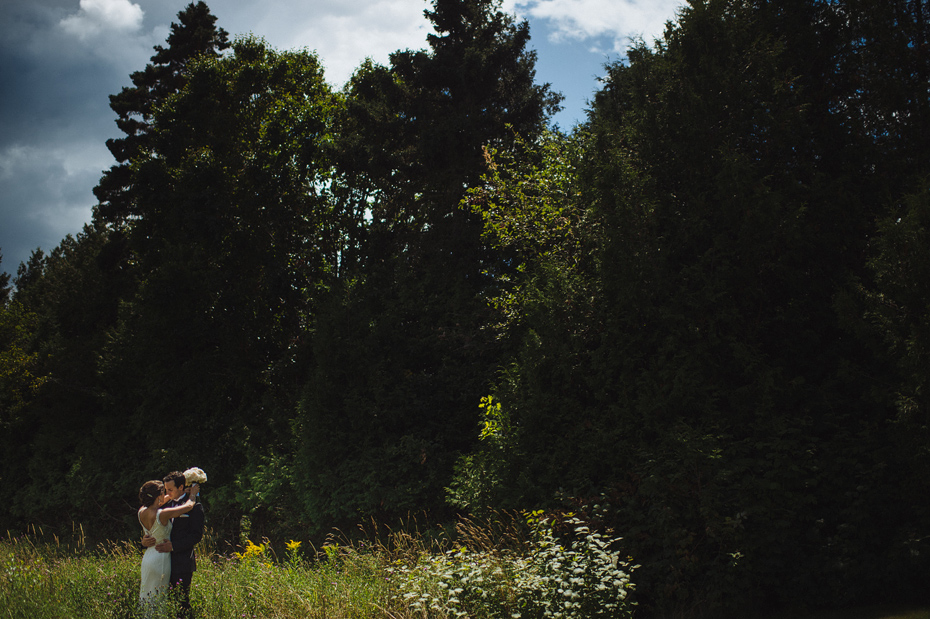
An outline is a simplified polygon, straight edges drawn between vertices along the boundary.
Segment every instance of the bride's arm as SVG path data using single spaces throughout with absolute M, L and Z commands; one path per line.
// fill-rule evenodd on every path
M 165 526 L 170 519 L 179 516 L 190 511 L 196 503 L 196 496 L 200 486 L 196 483 L 191 485 L 188 494 L 188 500 L 183 504 L 170 508 L 166 508 L 159 511 L 159 521 Z

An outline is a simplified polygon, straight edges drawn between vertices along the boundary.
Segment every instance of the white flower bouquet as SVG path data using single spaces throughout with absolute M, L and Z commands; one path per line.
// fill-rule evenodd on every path
M 186 470 L 183 474 L 188 486 L 194 483 L 202 484 L 207 482 L 207 475 L 202 469 L 195 467 Z

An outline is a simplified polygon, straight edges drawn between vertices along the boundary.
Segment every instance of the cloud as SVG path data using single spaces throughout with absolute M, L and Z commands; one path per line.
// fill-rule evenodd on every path
M 144 14 L 142 8 L 137 4 L 132 3 L 128 0 L 80 0 L 80 12 L 60 20 L 60 25 L 67 32 L 84 41 L 106 31 L 114 31 L 122 33 L 137 31 L 141 27 Z
M 610 39 L 613 43 L 613 51 L 624 53 L 631 39 L 641 37 L 648 43 L 663 35 L 665 22 L 674 17 L 675 10 L 683 4 L 682 0 L 526 0 L 518 2 L 518 11 L 536 19 L 547 20 L 552 29 L 550 37 L 555 43 L 565 39 L 574 40 Z
M 5 255 L 0 271 L 13 267 L 39 245 L 48 252 L 68 233 L 76 233 L 89 218 L 94 199 L 91 190 L 112 160 L 104 145 L 106 138 L 119 136 L 107 97 L 129 84 L 129 73 L 144 68 L 156 44 L 164 45 L 169 25 L 190 0 L 0 0 L 0 147 L 0 250 Z M 345 82 L 367 56 L 384 65 L 394 50 L 426 48 L 432 26 L 422 13 L 431 6 L 430 0 L 206 0 L 219 25 L 233 36 L 253 32 L 280 50 L 308 48 L 318 51 L 329 81 L 337 86 Z M 503 0 L 502 9 L 533 22 L 533 47 L 539 50 L 539 79 L 549 82 L 581 102 L 596 86 L 594 80 L 607 54 L 624 54 L 630 36 L 642 35 L 647 41 L 661 34 L 664 23 L 685 0 Z M 580 116 L 575 111 L 564 123 Z
M 76 142 L 52 147 L 17 144 L 0 149 L 0 182 L 5 198 L 0 204 L 0 220 L 3 224 L 0 234 L 0 250 L 4 254 L 0 271 L 14 272 L 17 264 L 26 260 L 33 249 L 40 246 L 47 252 L 59 244 L 66 234 L 78 232 L 89 219 L 94 200 L 91 191 L 104 167 L 108 167 L 110 157 L 104 146 Z
M 422 13 L 429 5 L 423 0 L 344 0 L 338 3 L 320 3 L 303 0 L 273 0 L 273 11 L 260 2 L 250 6 L 220 0 L 209 4 L 219 19 L 218 24 L 234 34 L 252 32 L 266 37 L 273 46 L 279 49 L 298 49 L 307 48 L 317 51 L 326 70 L 326 77 L 331 83 L 342 85 L 367 57 L 386 65 L 390 53 L 400 49 L 418 49 L 427 47 L 426 36 L 432 27 Z M 288 14 L 290 19 L 282 20 L 280 14 Z

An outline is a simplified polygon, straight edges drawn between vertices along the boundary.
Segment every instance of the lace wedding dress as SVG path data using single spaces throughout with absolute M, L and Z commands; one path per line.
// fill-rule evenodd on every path
M 168 588 L 171 568 L 170 553 L 160 553 L 153 546 L 146 549 L 141 563 L 141 581 L 140 600 L 144 602 L 155 599 L 159 593 L 165 592 Z M 162 510 L 157 510 L 154 523 L 151 528 L 146 528 L 143 524 L 143 529 L 145 533 L 154 537 L 157 543 L 169 540 L 172 524 L 170 520 L 167 525 L 161 525 L 159 517 Z

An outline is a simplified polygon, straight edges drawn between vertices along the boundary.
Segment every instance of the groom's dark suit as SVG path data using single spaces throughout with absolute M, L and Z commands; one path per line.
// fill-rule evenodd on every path
M 203 506 L 199 501 L 189 512 L 173 519 L 173 523 L 170 538 L 172 546 L 170 583 L 172 587 L 182 586 L 182 609 L 185 616 L 190 616 L 189 594 L 193 573 L 196 569 L 196 561 L 193 548 L 203 539 L 204 529 L 204 515 Z M 170 501 L 165 507 L 171 507 L 185 503 L 187 498 L 185 494 L 177 501 Z

